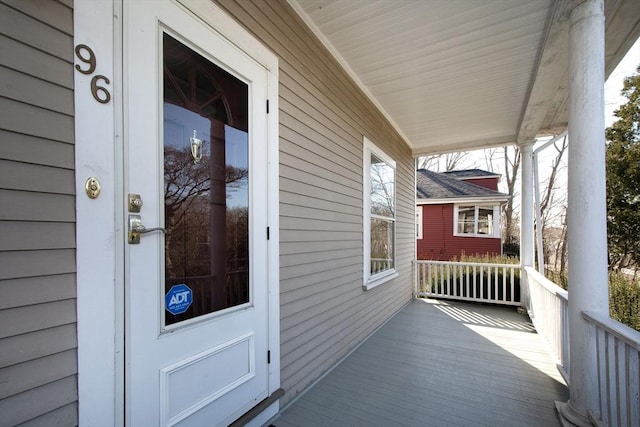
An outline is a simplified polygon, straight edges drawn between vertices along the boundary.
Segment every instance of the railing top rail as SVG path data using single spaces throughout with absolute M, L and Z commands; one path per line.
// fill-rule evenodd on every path
M 424 264 L 447 265 L 458 265 L 481 266 L 502 267 L 511 268 L 521 268 L 521 264 L 508 264 L 473 262 L 448 261 L 424 260 L 413 260 L 417 264 Z
M 560 287 L 556 284 L 548 279 L 540 273 L 534 268 L 529 266 L 525 266 L 524 269 L 528 275 L 532 276 L 539 284 L 551 293 L 562 299 L 566 302 L 568 301 L 568 292 Z
M 619 322 L 607 315 L 603 315 L 598 313 L 583 311 L 582 313 L 582 317 L 589 322 L 593 323 L 637 350 L 640 351 L 640 332 L 633 329 L 626 325 Z

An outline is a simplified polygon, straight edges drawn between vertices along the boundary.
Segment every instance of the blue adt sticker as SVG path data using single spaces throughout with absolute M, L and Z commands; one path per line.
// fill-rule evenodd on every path
M 187 311 L 192 303 L 192 291 L 185 283 L 172 286 L 165 296 L 165 306 L 167 311 L 174 315 L 181 314 Z

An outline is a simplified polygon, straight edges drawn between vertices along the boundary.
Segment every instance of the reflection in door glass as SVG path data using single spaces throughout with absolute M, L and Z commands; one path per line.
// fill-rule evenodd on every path
M 165 33 L 163 40 L 164 66 L 164 147 L 165 239 L 165 324 L 169 325 L 248 302 L 250 298 L 249 275 L 249 229 L 248 98 L 247 85 Z

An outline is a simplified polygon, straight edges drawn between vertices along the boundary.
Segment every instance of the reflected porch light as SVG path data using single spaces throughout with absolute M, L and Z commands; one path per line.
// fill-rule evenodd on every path
M 199 162 L 202 156 L 202 146 L 203 142 L 201 139 L 197 138 L 197 131 L 193 129 L 193 135 L 190 139 L 191 151 L 192 156 L 194 160 L 194 164 L 200 163 Z

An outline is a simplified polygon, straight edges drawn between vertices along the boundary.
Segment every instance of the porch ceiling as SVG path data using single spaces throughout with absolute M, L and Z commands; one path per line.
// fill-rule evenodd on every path
M 486 147 L 530 140 L 538 135 L 559 133 L 567 126 L 568 66 L 568 24 L 565 11 L 571 0 L 512 0 L 508 1 L 436 0 L 421 1 L 401 0 L 356 1 L 352 0 L 288 0 L 298 13 L 317 34 L 362 88 L 386 115 L 411 146 L 415 155 Z M 640 3 L 636 0 L 606 0 L 606 76 L 612 71 L 640 33 Z

